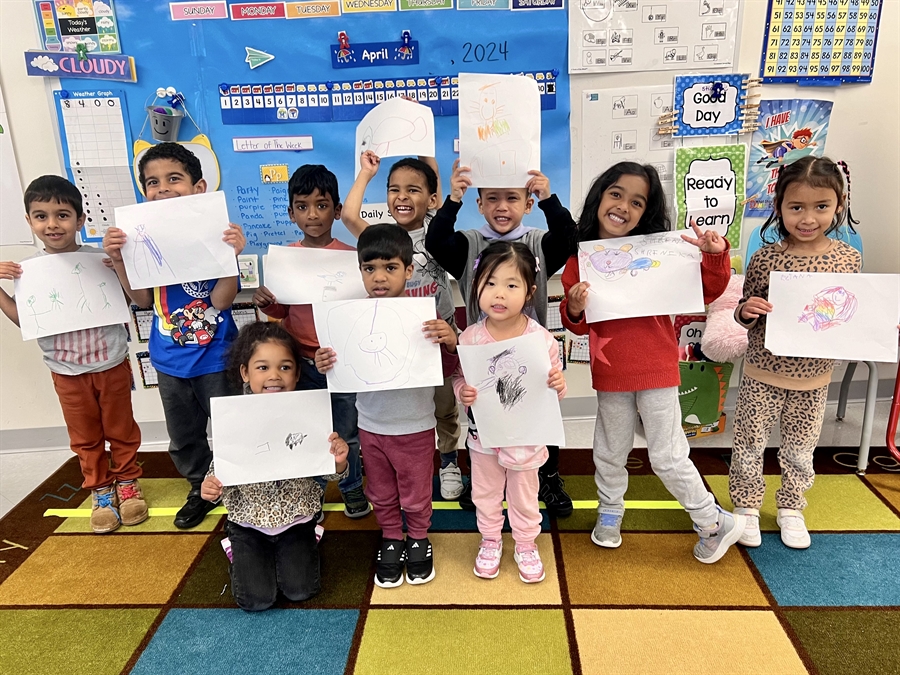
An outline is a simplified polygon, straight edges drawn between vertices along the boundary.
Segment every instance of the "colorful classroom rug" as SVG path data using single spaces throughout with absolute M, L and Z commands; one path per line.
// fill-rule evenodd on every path
M 766 456 L 768 491 L 762 519 L 763 545 L 756 549 L 734 548 L 717 565 L 700 565 L 690 554 L 695 538 L 688 518 L 649 470 L 645 451 L 636 451 L 630 460 L 631 480 L 621 549 L 600 549 L 590 542 L 596 498 L 589 450 L 563 450 L 562 469 L 577 508 L 569 519 L 545 519 L 539 545 L 548 578 L 541 584 L 525 585 L 518 580 L 508 538 L 500 576 L 488 582 L 471 574 L 479 540 L 474 516 L 436 498 L 433 533 L 437 579 L 423 586 L 380 589 L 371 582 L 379 535 L 373 515 L 355 522 L 344 517 L 335 485 L 330 486 L 322 544 L 322 593 L 304 604 L 281 603 L 270 611 L 250 615 L 236 608 L 230 593 L 226 558 L 221 548 L 223 515 L 212 514 L 193 532 L 175 531 L 171 521 L 187 490 L 165 453 L 142 453 L 145 494 L 155 514 L 146 523 L 101 536 L 91 534 L 83 511 L 90 506 L 74 457 L 0 521 L 0 673 L 13 675 L 214 674 L 454 675 L 471 673 L 563 675 L 898 674 L 900 611 L 900 467 L 882 450 L 873 450 L 870 473 L 854 475 L 855 455 L 845 449 L 819 448 L 816 460 L 818 475 L 806 514 L 813 544 L 807 551 L 791 551 L 781 544 L 775 523 L 774 491 L 779 481 L 772 451 Z M 694 449 L 693 457 L 713 493 L 727 509 L 727 450 Z

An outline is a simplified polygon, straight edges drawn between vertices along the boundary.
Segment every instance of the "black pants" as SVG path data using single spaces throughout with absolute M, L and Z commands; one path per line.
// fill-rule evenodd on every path
M 239 607 L 248 611 L 259 611 L 267 609 L 274 604 L 279 588 L 290 601 L 306 600 L 320 591 L 320 574 L 318 548 L 315 532 L 315 519 L 295 525 L 283 532 L 274 536 L 227 521 L 226 530 L 231 543 L 233 561 L 230 570 L 232 592 Z

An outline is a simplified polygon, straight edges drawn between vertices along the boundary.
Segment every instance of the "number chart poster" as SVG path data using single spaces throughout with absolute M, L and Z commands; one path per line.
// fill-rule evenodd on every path
M 287 182 L 265 181 L 260 168 L 269 165 L 287 166 L 287 176 L 302 164 L 324 164 L 337 175 L 341 199 L 349 192 L 356 174 L 356 127 L 363 114 L 348 114 L 350 106 L 336 106 L 337 92 L 326 87 L 343 82 L 370 94 L 375 82 L 410 82 L 418 100 L 433 103 L 431 85 L 454 79 L 461 73 L 533 73 L 553 77 L 542 93 L 542 171 L 549 176 L 554 193 L 568 194 L 570 178 L 569 91 L 567 68 L 567 14 L 562 0 L 543 2 L 520 0 L 339 0 L 324 2 L 223 3 L 177 3 L 161 6 L 116 2 L 122 51 L 134 56 L 139 74 L 138 83 L 116 83 L 125 92 L 132 138 L 151 141 L 146 109 L 161 85 L 183 92 L 188 110 L 216 153 L 231 220 L 242 226 L 248 239 L 246 254 L 265 254 L 269 244 L 289 244 L 301 238 L 301 231 L 289 220 Z M 329 109 L 317 120 L 280 115 L 277 104 L 265 109 L 268 96 L 314 83 Z M 437 111 L 435 115 L 436 152 L 441 174 L 441 191 L 447 195 L 458 130 L 458 116 Z M 236 123 L 222 121 L 235 111 L 224 109 L 224 101 L 236 86 L 242 96 L 247 86 L 251 108 L 263 108 L 264 115 Z M 366 203 L 384 203 L 390 158 L 366 190 Z M 477 211 L 474 194 L 467 194 L 459 228 L 478 228 L 485 222 Z M 186 144 L 198 133 L 189 118 L 182 121 L 178 140 Z M 524 220 L 526 225 L 547 228 L 543 214 L 536 209 Z M 355 241 L 340 222 L 335 222 L 334 235 L 350 244 Z M 63 79 L 61 89 L 84 89 L 84 83 Z M 161 50 L 151 36 L 166 36 Z M 205 6 L 215 6 L 215 12 L 206 13 Z

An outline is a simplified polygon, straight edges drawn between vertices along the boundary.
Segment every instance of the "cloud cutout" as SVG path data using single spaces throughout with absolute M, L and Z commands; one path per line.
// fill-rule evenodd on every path
M 49 57 L 45 55 L 34 57 L 30 63 L 34 67 L 49 72 L 54 72 L 59 70 L 59 66 Z

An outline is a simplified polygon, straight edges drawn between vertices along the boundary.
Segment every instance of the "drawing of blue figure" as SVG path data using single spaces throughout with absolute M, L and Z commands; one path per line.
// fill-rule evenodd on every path
M 147 233 L 145 225 L 141 224 L 136 226 L 135 242 L 140 245 L 135 247 L 133 259 L 135 269 L 141 277 L 150 275 L 151 271 L 159 272 L 165 267 L 174 275 L 173 271 L 167 262 L 162 252 L 151 235 Z

